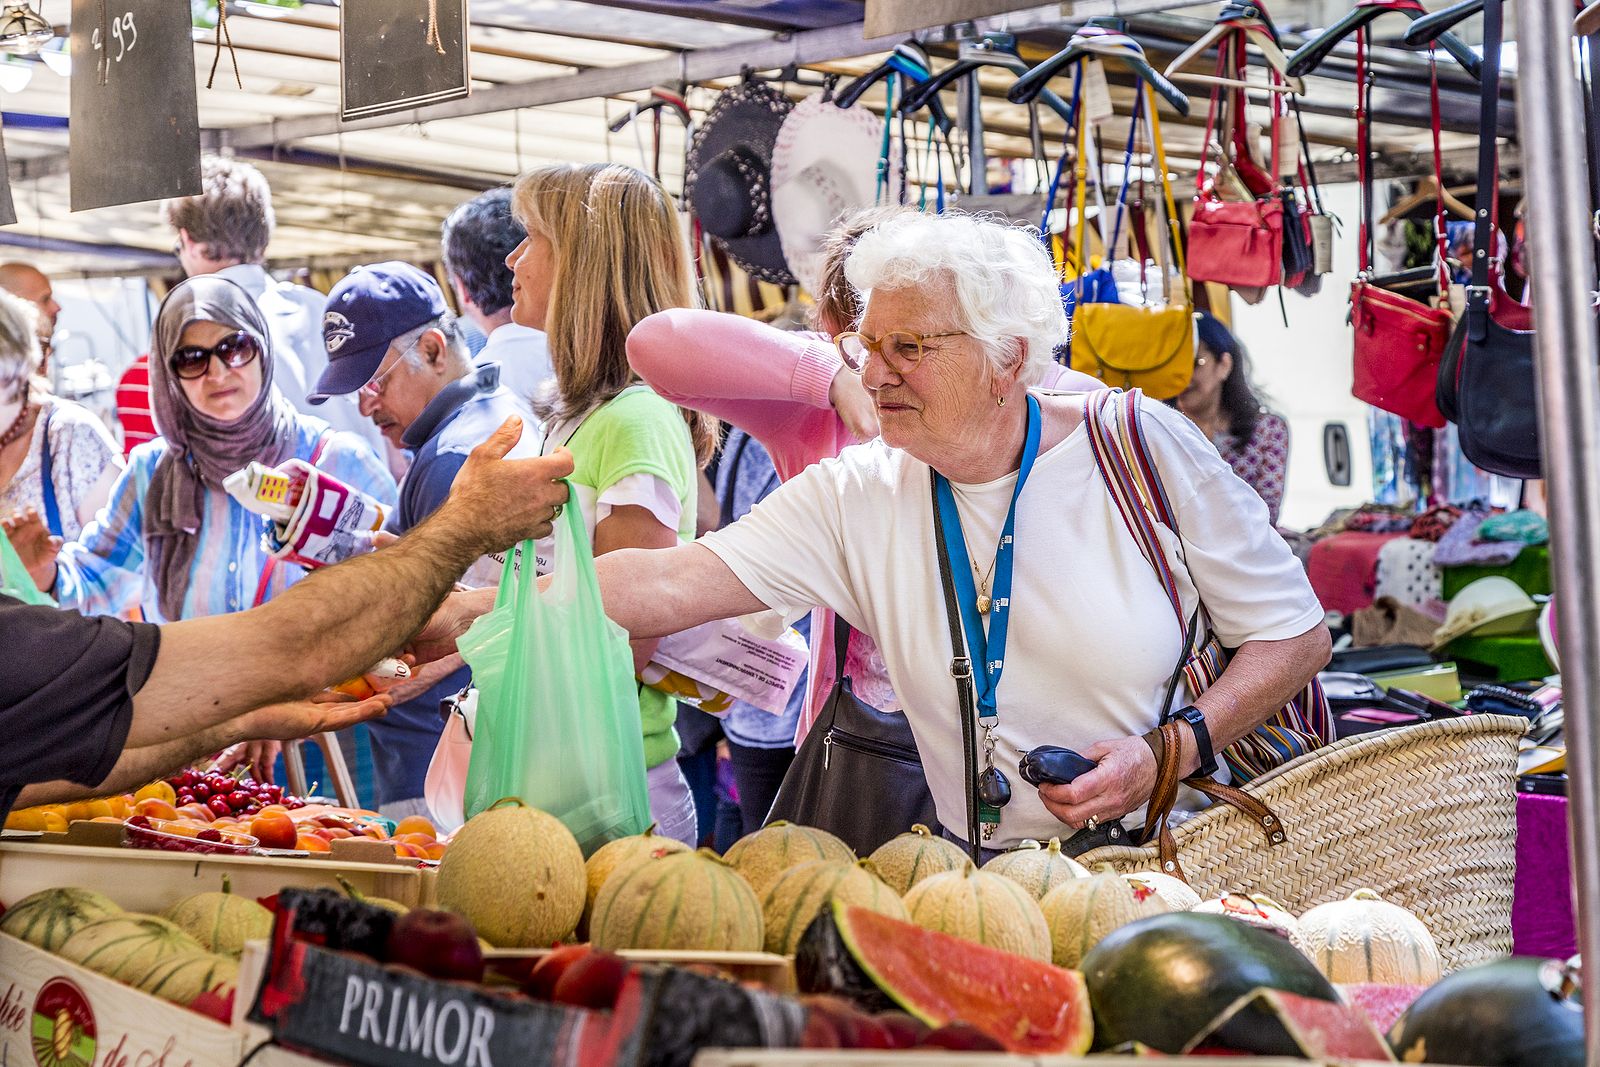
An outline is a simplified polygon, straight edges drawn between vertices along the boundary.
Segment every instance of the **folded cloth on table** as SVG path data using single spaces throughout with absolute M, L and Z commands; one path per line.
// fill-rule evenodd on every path
M 1477 541 L 1482 542 L 1516 542 L 1522 545 L 1539 545 L 1547 543 L 1549 539 L 1548 521 L 1536 512 L 1524 509 L 1513 512 L 1493 515 L 1484 520 L 1477 533 Z
M 1443 593 L 1442 575 L 1434 561 L 1436 547 L 1434 543 L 1409 537 L 1402 537 L 1389 541 L 1381 547 L 1377 564 L 1374 595 L 1375 602 L 1389 597 L 1399 604 L 1431 617 L 1436 625 L 1446 617 L 1447 607 Z
M 1353 642 L 1356 647 L 1368 647 L 1390 644 L 1405 644 L 1426 646 L 1432 643 L 1437 621 L 1391 597 L 1379 597 L 1371 606 L 1354 613 L 1352 621 Z
M 1452 505 L 1438 505 L 1418 516 L 1411 525 L 1409 533 L 1412 538 L 1421 541 L 1438 542 L 1443 535 L 1459 520 L 1463 513 L 1461 509 Z
M 1404 535 L 1400 533 L 1370 533 L 1347 531 L 1324 539 L 1312 547 L 1307 566 L 1308 577 L 1325 610 L 1351 614 L 1370 605 L 1375 597 L 1377 564 L 1381 549 L 1386 543 Z
M 1477 538 L 1478 530 L 1491 513 L 1479 511 L 1468 511 L 1441 537 L 1434 555 L 1434 563 L 1440 567 L 1470 566 L 1502 566 L 1513 562 L 1524 547 L 1524 543 L 1495 541 L 1480 542 Z

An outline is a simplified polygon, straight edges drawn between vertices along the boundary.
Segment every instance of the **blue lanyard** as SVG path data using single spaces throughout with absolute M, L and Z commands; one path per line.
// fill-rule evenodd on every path
M 1029 394 L 1026 438 L 1017 480 L 995 557 L 990 626 L 986 637 L 977 605 L 977 590 L 950 482 L 936 471 L 934 475 L 939 507 L 939 520 L 943 528 L 969 653 L 977 661 L 973 675 L 980 724 L 991 725 L 998 720 L 997 689 L 1003 669 L 1008 628 L 1013 566 L 1016 505 L 1039 451 L 1042 417 L 1038 401 Z

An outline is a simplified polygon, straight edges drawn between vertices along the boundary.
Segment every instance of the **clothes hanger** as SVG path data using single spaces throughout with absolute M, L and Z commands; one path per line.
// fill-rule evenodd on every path
M 892 73 L 902 75 L 912 83 L 920 83 L 932 77 L 931 65 L 925 52 L 914 40 L 899 44 L 885 61 L 849 83 L 834 100 L 838 107 L 847 108 L 853 106 L 869 88 Z M 928 105 L 932 118 L 943 134 L 948 135 L 955 124 L 940 101 L 936 97 Z
M 1305 89 L 1302 79 L 1289 76 L 1287 72 L 1288 58 L 1279 46 L 1275 28 L 1261 3 L 1248 0 L 1225 0 L 1214 27 L 1169 64 L 1164 73 L 1171 81 L 1303 94 Z M 1283 76 L 1283 84 L 1264 84 L 1206 74 L 1188 72 L 1183 69 L 1209 49 L 1234 34 L 1240 34 L 1260 52 L 1269 66 Z
M 1320 35 L 1306 43 L 1289 57 L 1287 75 L 1299 78 L 1314 71 L 1342 40 L 1365 28 L 1379 16 L 1392 12 L 1400 13 L 1415 21 L 1428 14 L 1419 0 L 1357 0 L 1356 6 Z M 1441 33 L 1435 40 L 1465 70 L 1476 80 L 1481 73 L 1481 62 L 1476 54 L 1451 33 Z
M 1012 103 L 1026 104 L 1040 95 L 1049 81 L 1059 73 L 1085 59 L 1094 56 L 1116 59 L 1125 63 L 1181 115 L 1187 118 L 1190 106 L 1187 96 L 1150 65 L 1140 44 L 1126 33 L 1126 19 L 1114 17 L 1095 17 L 1074 34 L 1067 47 L 1022 75 L 1006 93 Z
M 1580 36 L 1591 36 L 1600 30 L 1600 0 L 1595 0 L 1582 9 L 1574 19 L 1573 28 L 1574 34 Z
M 645 101 L 632 105 L 628 111 L 607 127 L 612 134 L 619 133 L 634 120 L 647 113 L 663 111 L 676 115 L 686 128 L 693 128 L 692 117 L 685 100 L 680 96 L 659 88 L 651 89 L 651 97 Z
M 1463 219 L 1474 219 L 1474 211 L 1448 189 L 1441 189 L 1436 176 L 1429 174 L 1422 178 L 1413 192 L 1396 203 L 1380 220 L 1380 224 L 1387 225 L 1407 216 L 1418 207 L 1441 199 L 1447 209 Z
M 796 63 L 791 62 L 779 69 L 776 75 L 764 75 L 754 68 L 747 65 L 741 68 L 741 79 L 746 82 L 757 81 L 772 84 L 792 84 L 804 87 L 819 87 L 823 89 L 825 99 L 831 99 L 833 91 L 839 80 L 839 74 L 820 74 L 813 78 L 806 77 L 813 72 L 799 68 Z
M 1020 74 L 1030 69 L 1017 51 L 1015 35 L 989 32 L 974 42 L 965 42 L 961 45 L 957 61 L 906 92 L 898 108 L 900 115 L 910 115 L 926 106 L 933 97 L 955 80 L 985 67 L 1001 67 Z M 1066 121 L 1071 122 L 1071 108 L 1056 94 L 1046 89 L 1038 93 L 1038 99 Z
M 1406 47 L 1417 48 L 1428 46 L 1441 34 L 1471 16 L 1483 12 L 1484 0 L 1462 0 L 1456 3 L 1418 19 L 1407 28 L 1401 41 Z

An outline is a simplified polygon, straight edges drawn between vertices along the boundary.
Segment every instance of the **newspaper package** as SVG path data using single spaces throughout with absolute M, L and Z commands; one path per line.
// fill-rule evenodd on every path
M 640 677 L 645 684 L 720 717 L 736 699 L 776 715 L 784 714 L 789 700 L 807 666 L 810 655 L 805 640 L 774 612 L 765 611 L 738 618 L 714 621 L 663 638 Z
M 273 469 L 254 462 L 224 480 L 224 489 L 246 509 L 269 519 L 268 546 L 275 558 L 310 568 L 325 566 L 372 550 L 375 536 L 388 517 L 388 507 L 296 457 Z

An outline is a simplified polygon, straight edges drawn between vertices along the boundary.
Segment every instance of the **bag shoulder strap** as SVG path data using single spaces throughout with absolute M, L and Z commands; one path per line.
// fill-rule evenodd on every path
M 50 434 L 53 418 L 56 411 L 55 405 L 51 404 L 45 415 L 44 424 L 41 431 L 41 486 L 47 526 L 51 534 L 56 537 L 64 536 L 59 505 L 53 479 L 53 464 Z
M 1482 341 L 1487 334 L 1490 277 L 1489 270 L 1498 215 L 1497 146 L 1500 73 L 1499 66 L 1503 32 L 1503 9 L 1500 0 L 1485 0 L 1483 15 L 1484 68 L 1480 77 L 1480 135 L 1477 166 L 1478 179 L 1471 282 L 1468 292 L 1467 321 L 1469 334 L 1474 341 Z M 1487 209 L 1483 203 L 1485 196 L 1489 198 Z
M 966 796 L 967 844 L 974 866 L 981 866 L 982 856 L 976 777 L 977 773 L 976 704 L 973 682 L 973 666 L 965 641 L 943 527 L 939 519 L 939 503 L 936 477 L 931 467 L 929 479 L 936 549 L 952 652 L 949 670 L 956 686 L 963 744 L 963 774 Z

